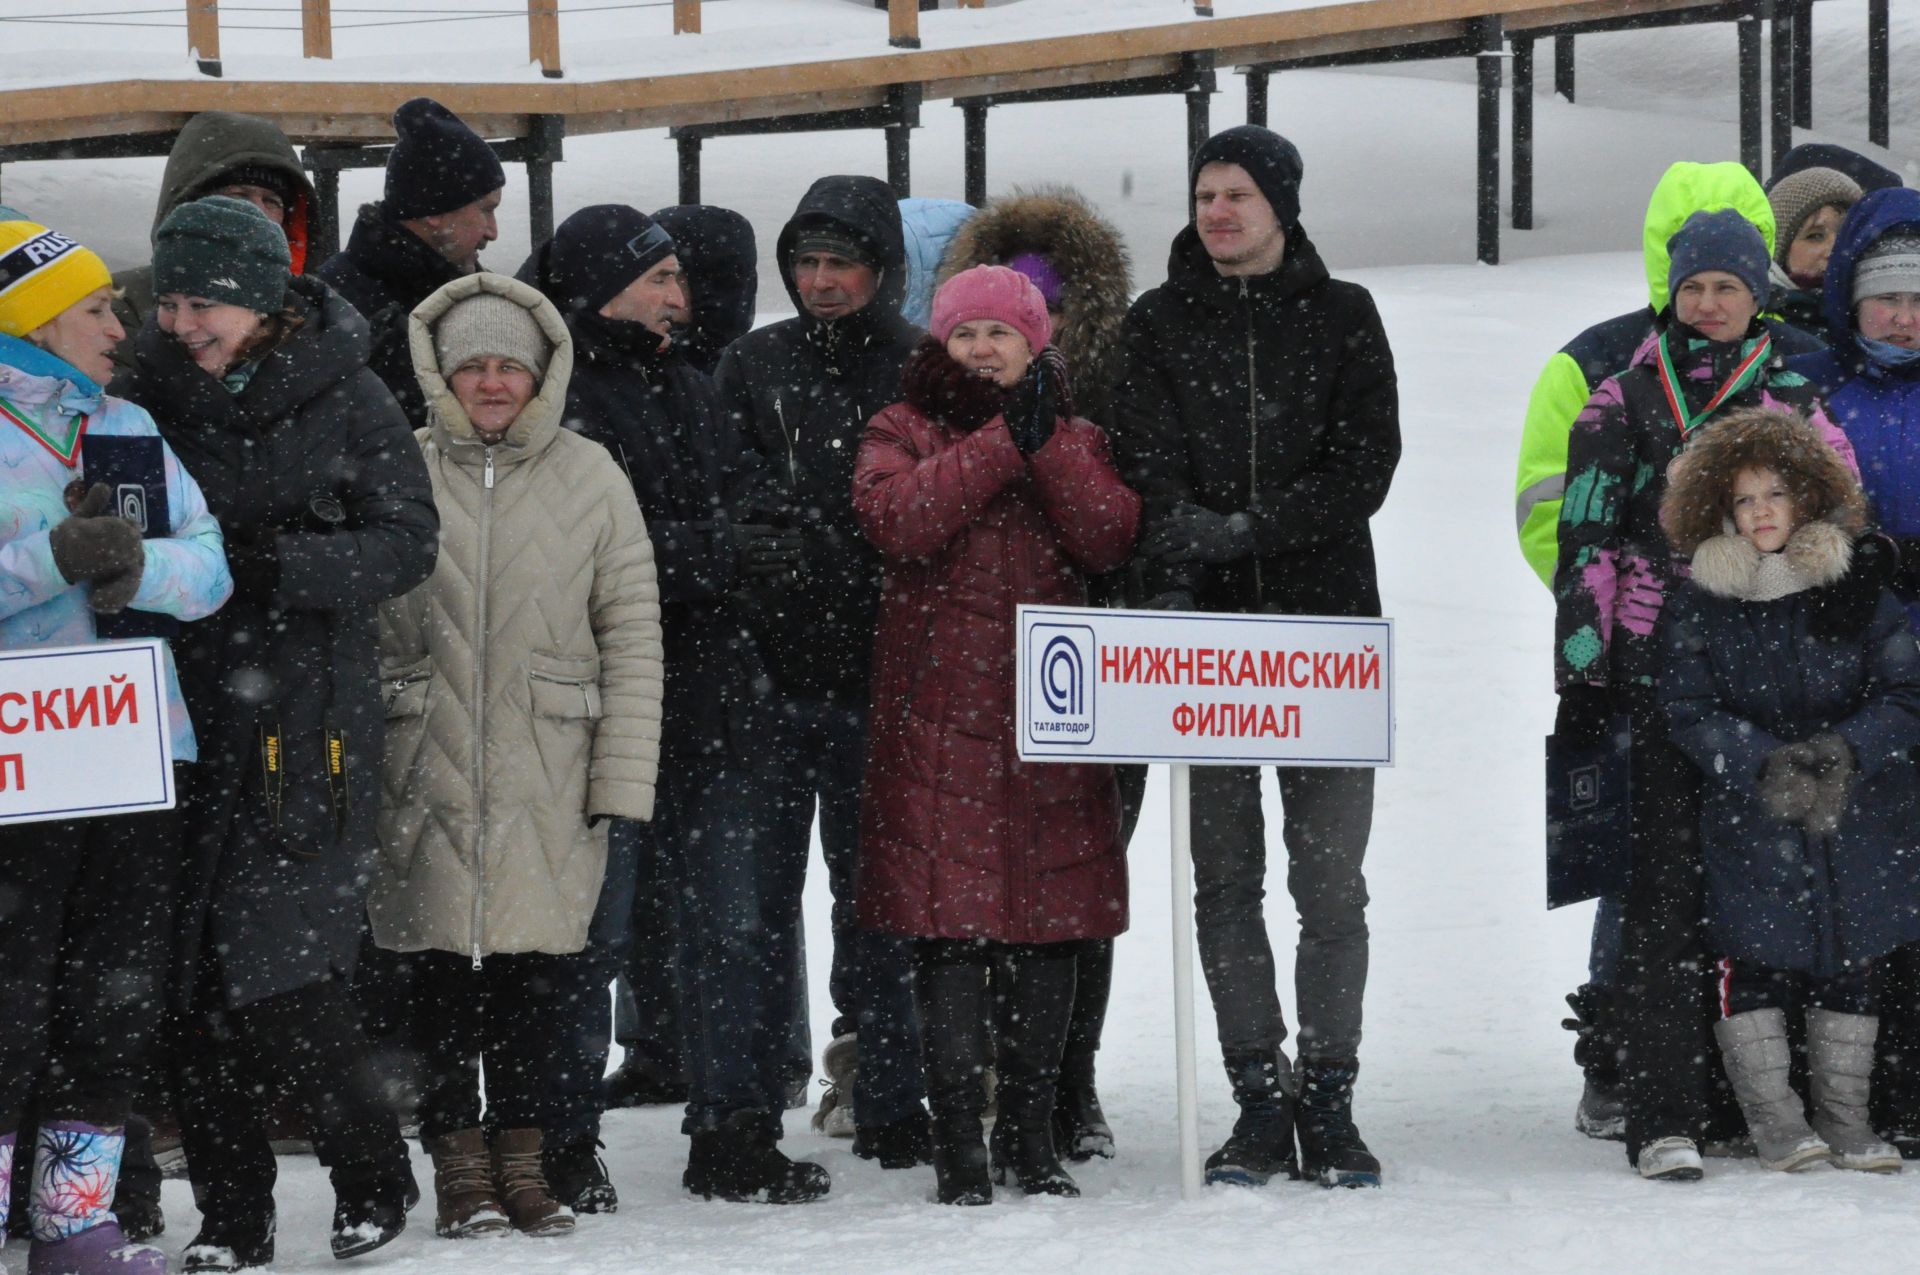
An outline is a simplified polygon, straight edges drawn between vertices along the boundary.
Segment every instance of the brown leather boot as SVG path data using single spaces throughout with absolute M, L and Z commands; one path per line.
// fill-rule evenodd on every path
M 436 1234 L 446 1238 L 466 1238 L 506 1234 L 510 1229 L 506 1211 L 496 1193 L 492 1168 L 482 1130 L 475 1128 L 455 1132 L 432 1140 L 427 1147 L 435 1168 Z
M 503 1130 L 494 1136 L 491 1149 L 494 1182 L 513 1227 L 526 1235 L 540 1237 L 570 1234 L 575 1228 L 575 1213 L 554 1197 L 545 1177 L 542 1159 L 542 1131 L 537 1128 Z

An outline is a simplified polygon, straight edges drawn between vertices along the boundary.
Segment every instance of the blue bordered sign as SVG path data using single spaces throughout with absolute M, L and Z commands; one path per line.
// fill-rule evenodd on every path
M 107 816 L 173 808 L 176 802 L 163 643 L 149 639 L 56 648 L 0 651 L 0 824 Z

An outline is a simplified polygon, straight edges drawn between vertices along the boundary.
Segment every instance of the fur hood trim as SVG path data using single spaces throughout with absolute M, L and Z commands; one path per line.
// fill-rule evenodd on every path
M 1082 412 L 1101 424 L 1119 375 L 1121 325 L 1132 302 L 1133 286 L 1130 256 L 1117 229 L 1078 192 L 1066 186 L 1024 187 L 992 200 L 961 226 L 945 250 L 936 286 L 967 269 L 980 264 L 1004 264 L 1025 251 L 1046 255 L 1062 276 L 1061 318 L 1055 327 L 1054 343 L 1067 359 Z
M 1727 532 L 1734 481 L 1744 469 L 1771 469 L 1783 479 L 1794 500 L 1803 528 L 1822 521 L 1836 526 L 1848 539 L 1859 534 L 1867 522 L 1866 503 L 1858 482 L 1840 455 L 1822 437 L 1818 429 L 1795 412 L 1774 407 L 1733 410 L 1699 427 L 1685 451 L 1669 466 L 1667 488 L 1660 508 L 1660 523 L 1675 551 L 1694 556 L 1705 543 Z
M 1780 554 L 1764 554 L 1741 535 L 1727 532 L 1707 540 L 1696 549 L 1692 563 L 1692 580 L 1711 595 L 1743 601 L 1763 602 L 1835 582 L 1845 575 L 1851 562 L 1853 538 L 1832 521 L 1816 521 L 1796 529 Z

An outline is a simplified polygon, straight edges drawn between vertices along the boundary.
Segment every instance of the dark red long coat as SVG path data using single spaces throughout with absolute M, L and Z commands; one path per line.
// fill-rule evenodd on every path
M 1042 943 L 1115 936 L 1127 928 L 1127 888 L 1117 792 L 1110 766 L 1061 764 L 1023 765 L 1016 760 L 1014 715 L 1014 623 L 1017 604 L 1086 605 L 1086 576 L 1114 569 L 1128 559 L 1138 527 L 1141 503 L 1114 470 L 1104 433 L 1085 419 L 1061 418 L 1050 441 L 1024 458 L 999 414 L 971 430 L 949 423 L 965 413 L 940 410 L 953 386 L 954 364 L 930 343 L 917 352 L 904 377 L 907 400 L 884 409 L 867 427 L 855 472 L 854 510 L 888 567 L 876 638 L 858 892 L 859 923 L 869 928 L 913 936 Z

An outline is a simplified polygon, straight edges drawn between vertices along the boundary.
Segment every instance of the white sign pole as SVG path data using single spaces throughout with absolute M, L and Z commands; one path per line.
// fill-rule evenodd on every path
M 1169 766 L 1171 816 L 1173 959 L 1177 1094 L 1181 1195 L 1188 1201 L 1199 1197 L 1202 1187 L 1201 1164 L 1199 1148 L 1193 974 L 1194 927 L 1191 846 L 1191 801 L 1190 764 L 1174 763 Z

